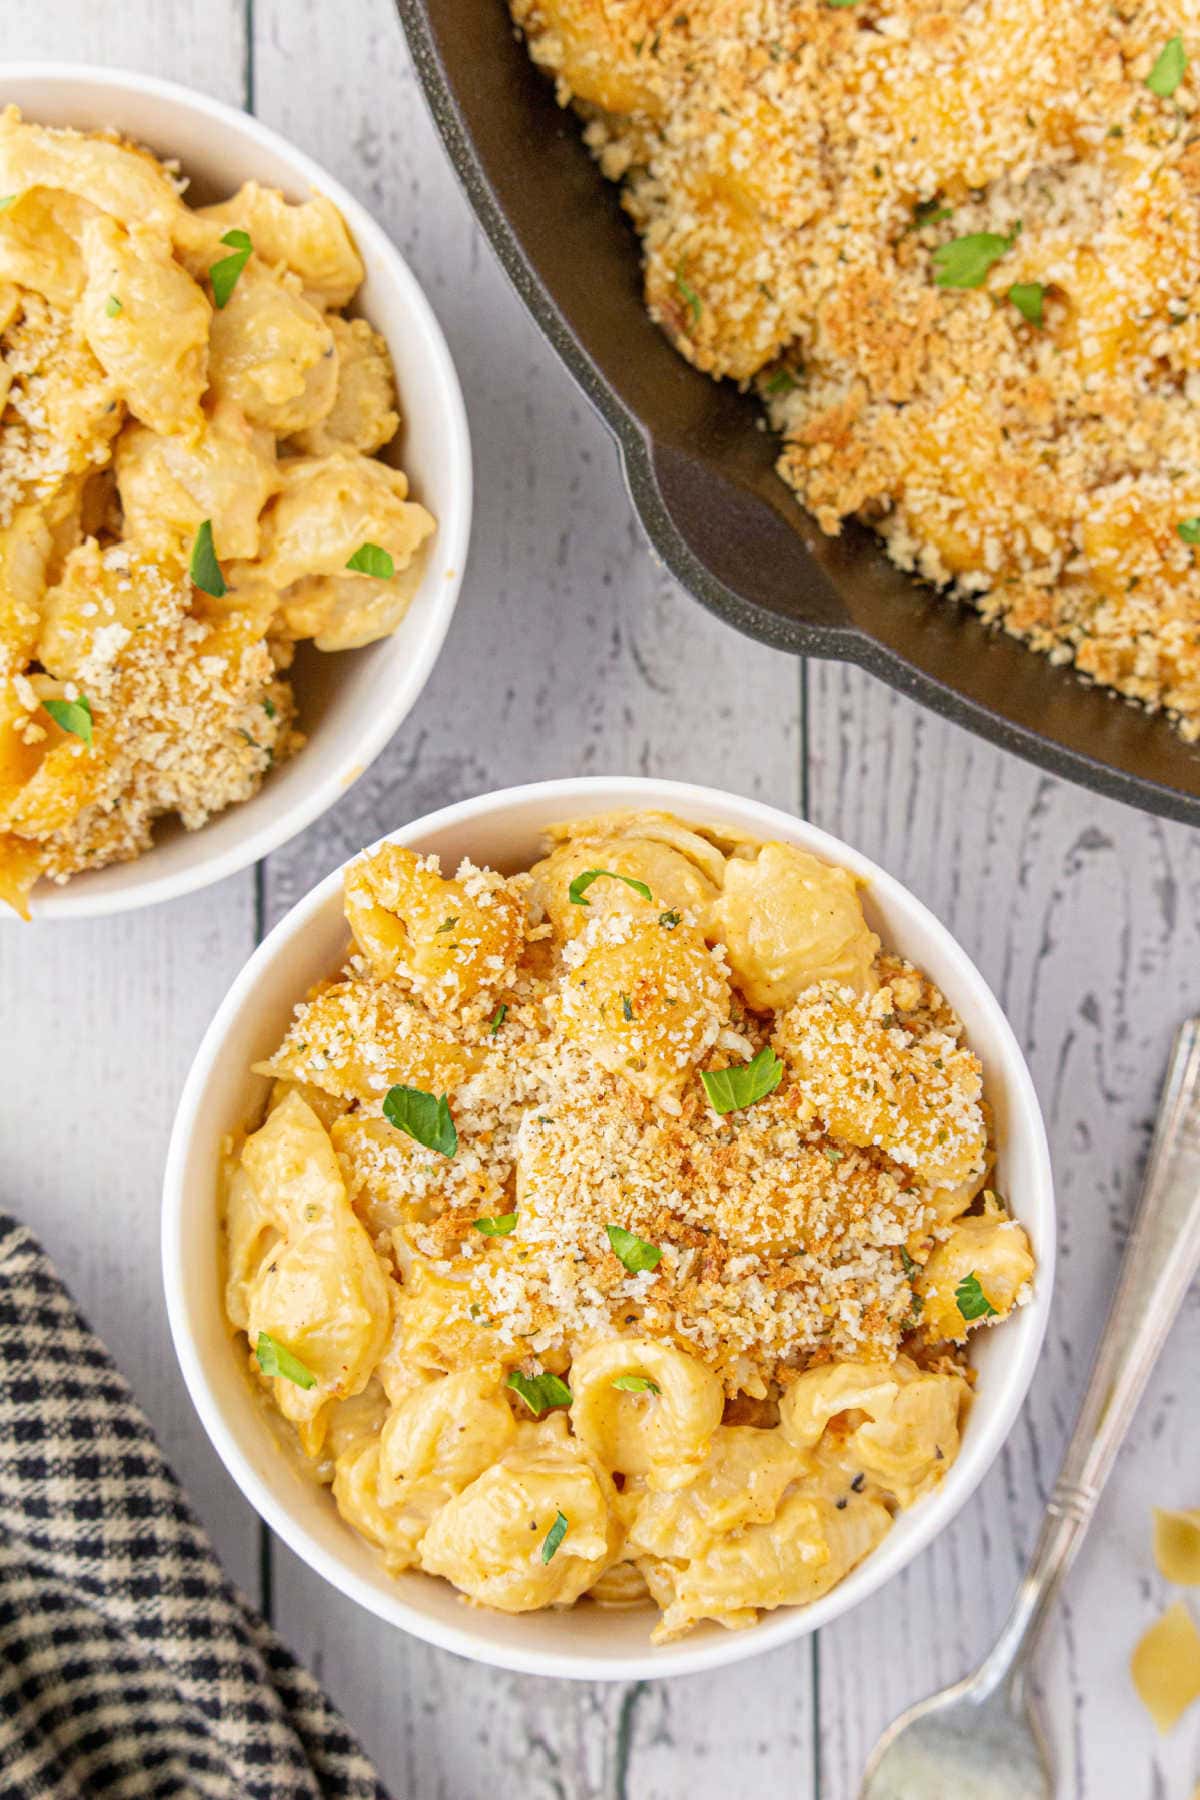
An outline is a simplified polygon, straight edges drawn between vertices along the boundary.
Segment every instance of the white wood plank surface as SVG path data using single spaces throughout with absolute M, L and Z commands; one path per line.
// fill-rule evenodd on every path
M 877 1732 L 905 1705 L 972 1667 L 997 1633 L 1034 1537 L 1074 1415 L 1117 1265 L 1174 1024 L 1200 1005 L 1200 837 L 1048 778 L 913 706 L 857 671 L 814 665 L 810 674 L 810 815 L 884 863 L 947 922 L 991 982 L 1024 1045 L 1046 1116 L 1058 1187 L 1060 1265 L 1054 1313 L 1031 1397 L 999 1462 L 953 1528 L 870 1606 L 821 1634 L 818 1663 L 822 1794 L 847 1797 Z M 1190 1505 L 1200 1490 L 1200 1462 L 1188 1437 L 1197 1417 L 1193 1372 L 1200 1349 L 1200 1296 L 1193 1292 L 1067 1590 L 1041 1672 L 1065 1796 L 1097 1800 L 1191 1795 L 1200 1765 L 1200 1722 L 1192 1717 L 1161 1747 L 1129 1687 L 1127 1663 L 1132 1643 L 1170 1599 L 1149 1557 L 1152 1505 Z
M 259 1528 L 210 1452 L 176 1377 L 159 1294 L 157 1208 L 163 1150 L 182 1076 L 204 1024 L 256 936 L 329 868 L 387 827 L 469 792 L 555 773 L 641 770 L 708 781 L 799 809 L 884 862 L 944 917 L 993 982 L 1028 1052 L 1051 1132 L 1062 1207 L 1059 1300 L 1033 1395 L 1002 1458 L 955 1528 L 862 1612 L 820 1635 L 713 1677 L 609 1688 L 509 1677 L 431 1651 L 364 1618 L 276 1545 L 264 1559 L 264 1602 L 361 1731 L 396 1796 L 472 1800 L 485 1791 L 535 1800 L 713 1800 L 738 1790 L 786 1800 L 853 1800 L 865 1750 L 899 1705 L 965 1670 L 1000 1622 L 1054 1473 L 1110 1287 L 1174 1019 L 1200 1002 L 1200 838 L 1059 784 L 923 713 L 857 672 L 813 665 L 805 698 L 801 665 L 738 638 L 685 597 L 649 558 L 627 502 L 611 442 L 513 299 L 443 161 L 388 0 L 132 1 L 98 8 L 84 0 L 0 0 L 0 28 L 9 56 L 66 56 L 143 67 L 242 102 L 312 152 L 372 208 L 408 257 L 442 319 L 466 389 L 476 453 L 476 531 L 459 613 L 426 694 L 385 755 L 325 819 L 251 875 L 174 906 L 70 929 L 0 923 L 0 1200 L 36 1225 L 142 1396 L 236 1578 L 259 1594 Z M 1200 1720 L 1159 1747 L 1129 1692 L 1128 1648 L 1166 1599 L 1149 1558 L 1149 1506 L 1200 1502 L 1194 1383 L 1200 1311 L 1194 1296 L 1070 1586 L 1043 1677 L 1067 1797 L 1184 1800 L 1200 1772 Z

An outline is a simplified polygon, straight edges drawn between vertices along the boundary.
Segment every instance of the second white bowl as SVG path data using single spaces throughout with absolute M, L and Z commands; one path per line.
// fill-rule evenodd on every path
M 204 95 L 136 73 L 71 64 L 0 64 L 0 94 L 33 122 L 86 129 L 114 128 L 165 158 L 177 158 L 190 181 L 189 198 L 202 204 L 227 197 L 248 178 L 280 188 L 290 200 L 303 200 L 315 189 L 327 195 L 344 215 L 367 272 L 352 308 L 385 336 L 395 367 L 403 424 L 393 455 L 409 476 L 413 493 L 438 521 L 420 585 L 397 633 L 363 649 L 326 655 L 303 645 L 293 677 L 307 744 L 247 801 L 231 807 L 194 833 L 165 820 L 153 848 L 138 860 L 79 875 L 59 889 L 41 883 L 30 905 L 35 918 L 76 918 L 127 910 L 181 895 L 222 879 L 265 856 L 325 812 L 373 761 L 409 712 L 432 669 L 453 613 L 467 556 L 472 496 L 470 443 L 461 388 L 439 323 L 407 264 L 364 207 L 324 169 L 254 118 Z
M 943 925 L 898 882 L 842 842 L 773 808 L 711 789 L 657 780 L 590 778 L 539 783 L 478 797 L 444 809 L 388 835 L 393 841 L 438 853 L 449 870 L 465 855 L 510 873 L 536 860 L 542 833 L 553 822 L 617 808 L 655 808 L 764 839 L 787 840 L 861 877 L 866 915 L 885 942 L 928 972 L 954 1006 L 983 1065 L 998 1143 L 997 1184 L 1030 1237 L 1038 1262 L 1033 1300 L 996 1331 L 980 1334 L 973 1353 L 980 1378 L 959 1454 L 940 1488 L 898 1518 L 878 1549 L 825 1597 L 806 1608 L 781 1609 L 747 1631 L 730 1632 L 709 1624 L 673 1644 L 650 1646 L 651 1611 L 613 1612 L 594 1607 L 511 1616 L 467 1606 L 448 1585 L 415 1572 L 390 1578 L 369 1546 L 343 1522 L 331 1499 L 280 1451 L 234 1347 L 223 1309 L 219 1260 L 219 1169 L 224 1137 L 256 1117 L 269 1085 L 248 1070 L 276 1046 L 306 988 L 338 967 L 348 943 L 339 870 L 322 882 L 275 927 L 240 974 L 205 1035 L 181 1098 L 168 1156 L 163 1213 L 164 1281 L 171 1331 L 190 1394 L 219 1455 L 254 1508 L 293 1550 L 340 1591 L 376 1615 L 434 1644 L 495 1666 L 542 1675 L 624 1680 L 708 1670 L 770 1649 L 818 1628 L 861 1604 L 947 1526 L 973 1491 L 1007 1436 L 1029 1386 L 1046 1324 L 1053 1285 L 1055 1234 L 1051 1165 L 1038 1102 L 1019 1045 L 986 982 Z

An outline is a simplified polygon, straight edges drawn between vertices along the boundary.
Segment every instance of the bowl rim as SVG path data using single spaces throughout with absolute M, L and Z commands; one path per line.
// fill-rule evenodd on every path
M 464 799 L 408 822 L 376 840 L 416 844 L 436 832 L 532 803 L 548 806 L 548 817 L 587 816 L 590 801 L 619 788 L 622 805 L 660 807 L 686 818 L 736 820 L 739 828 L 795 842 L 865 877 L 871 888 L 898 902 L 940 939 L 956 973 L 988 1015 L 1013 1101 L 1013 1119 L 1027 1135 L 1036 1175 L 1022 1215 L 1037 1233 L 1039 1264 L 1033 1297 L 1025 1308 L 1004 1395 L 978 1439 L 956 1458 L 952 1478 L 927 1498 L 899 1553 L 887 1558 L 888 1537 L 841 1583 L 811 1605 L 780 1608 L 746 1631 L 720 1633 L 688 1647 L 688 1641 L 662 1648 L 615 1660 L 488 1644 L 467 1626 L 448 1625 L 411 1606 L 399 1593 L 383 1595 L 314 1540 L 243 1455 L 211 1386 L 192 1328 L 193 1305 L 185 1272 L 183 1226 L 189 1207 L 187 1176 L 199 1109 L 231 1028 L 257 987 L 261 972 L 306 933 L 341 885 L 344 863 L 323 878 L 285 914 L 247 960 L 207 1028 L 185 1081 L 171 1133 L 164 1174 L 161 1234 L 163 1285 L 172 1340 L 188 1392 L 220 1460 L 257 1513 L 303 1562 L 370 1613 L 436 1647 L 518 1673 L 592 1680 L 654 1679 L 706 1671 L 757 1655 L 815 1631 L 862 1603 L 924 1550 L 958 1515 L 1001 1450 L 1029 1391 L 1047 1325 L 1054 1287 L 1056 1218 L 1052 1168 L 1042 1113 L 1027 1064 L 1012 1028 L 987 982 L 949 929 L 902 883 L 845 842 L 773 806 L 704 785 L 646 777 L 590 776 L 531 782 Z M 854 1581 L 849 1602 L 838 1597 Z
M 194 866 L 164 876 L 153 873 L 154 846 L 126 866 L 142 871 L 127 888 L 91 893 L 85 880 L 38 889 L 30 899 L 33 920 L 90 918 L 131 911 L 203 889 L 247 868 L 292 839 L 330 809 L 372 763 L 407 717 L 427 683 L 454 615 L 466 566 L 473 510 L 473 466 L 468 420 L 461 384 L 443 331 L 427 295 L 398 248 L 362 202 L 317 161 L 255 115 L 185 85 L 125 68 L 44 59 L 0 61 L 0 94 L 21 106 L 14 84 L 34 82 L 93 87 L 123 98 L 148 96 L 240 136 L 289 164 L 298 182 L 328 196 L 344 216 L 359 247 L 367 246 L 427 345 L 433 365 L 448 443 L 447 461 L 454 471 L 450 504 L 438 508 L 438 566 L 445 571 L 431 588 L 430 618 L 397 673 L 394 704 L 363 717 L 349 769 L 333 769 L 307 789 L 280 815 L 267 817 L 220 854 L 198 859 Z
M 456 176 L 498 260 L 534 322 L 615 437 L 623 478 L 637 517 L 653 549 L 679 583 L 710 612 L 752 639 L 788 653 L 846 662 L 860 668 L 939 715 L 1040 768 L 1130 806 L 1188 824 L 1200 825 L 1200 794 L 1139 774 L 1017 722 L 982 700 L 970 696 L 907 659 L 903 653 L 850 620 L 840 625 L 784 618 L 751 601 L 720 579 L 704 562 L 678 528 L 663 497 L 653 461 L 657 441 L 652 431 L 612 388 L 556 305 L 554 297 L 510 220 L 479 155 L 443 62 L 426 0 L 395 0 L 425 100 Z M 1179 739 L 1178 755 L 1196 757 L 1196 748 Z M 1106 697 L 1115 705 L 1133 705 L 1114 692 Z

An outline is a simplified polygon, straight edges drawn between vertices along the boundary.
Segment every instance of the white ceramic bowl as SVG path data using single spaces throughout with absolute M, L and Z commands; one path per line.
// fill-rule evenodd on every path
M 232 1344 L 222 1305 L 218 1268 L 218 1166 L 223 1136 L 256 1116 L 269 1084 L 247 1072 L 277 1044 L 307 986 L 337 968 L 347 945 L 339 872 L 326 878 L 275 927 L 238 977 L 204 1037 L 181 1098 L 166 1168 L 163 1225 L 164 1282 L 171 1329 L 189 1391 L 219 1455 L 252 1505 L 291 1548 L 342 1593 L 417 1637 L 485 1663 L 542 1675 L 624 1680 L 698 1671 L 743 1659 L 805 1634 L 859 1605 L 944 1529 L 973 1491 L 1004 1441 L 1031 1381 L 1051 1301 L 1055 1242 L 1052 1174 L 1038 1101 L 1017 1041 L 982 976 L 939 921 L 894 879 L 840 841 L 773 808 L 706 788 L 650 779 L 591 778 L 538 783 L 466 800 L 388 834 L 397 842 L 439 853 L 449 869 L 464 855 L 512 873 L 536 860 L 541 832 L 552 822 L 621 807 L 657 807 L 698 822 L 731 826 L 759 838 L 788 840 L 863 877 L 867 916 L 883 938 L 929 973 L 954 1005 L 984 1066 L 999 1148 L 997 1183 L 1030 1236 L 1039 1262 L 1034 1300 L 999 1328 L 974 1339 L 979 1379 L 960 1454 L 937 1491 L 900 1516 L 878 1550 L 829 1594 L 807 1608 L 780 1609 L 746 1632 L 705 1625 L 676 1643 L 653 1648 L 649 1610 L 618 1613 L 582 1605 L 573 1610 L 510 1616 L 466 1606 L 448 1585 L 414 1572 L 390 1579 L 373 1551 L 343 1523 L 328 1492 L 314 1486 L 280 1451 Z
M 190 180 L 189 197 L 203 204 L 226 196 L 251 176 L 299 201 L 316 188 L 334 200 L 350 227 L 367 272 L 353 306 L 385 336 L 395 366 L 403 424 L 398 443 L 387 454 L 409 473 L 413 493 L 439 521 L 419 588 L 397 633 L 366 648 L 327 656 L 302 646 L 293 675 L 307 745 L 270 777 L 253 798 L 218 815 L 197 833 L 163 821 L 152 850 L 136 861 L 78 875 L 62 888 L 39 885 L 31 904 L 35 918 L 75 918 L 121 911 L 174 897 L 221 879 L 265 856 L 327 810 L 375 758 L 405 718 L 429 676 L 453 613 L 467 554 L 472 494 L 470 447 L 463 398 L 446 343 L 429 303 L 401 256 L 361 204 L 316 163 L 248 115 L 194 91 L 133 73 L 71 64 L 0 64 L 0 96 L 34 122 L 90 128 L 114 127 L 166 158 L 176 157 Z

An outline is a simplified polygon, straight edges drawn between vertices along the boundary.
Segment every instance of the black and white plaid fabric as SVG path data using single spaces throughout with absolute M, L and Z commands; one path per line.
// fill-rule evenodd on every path
M 26 1229 L 0 1213 L 0 1794 L 7 1800 L 311 1800 L 387 1800 L 376 1774 L 329 1700 L 226 1579 L 128 1386 L 80 1314 L 36 1240 Z

